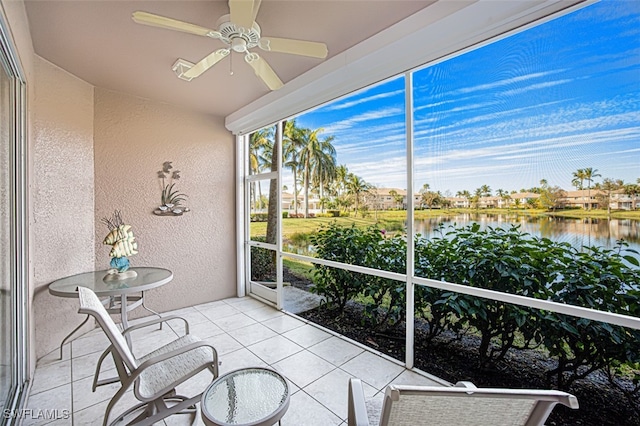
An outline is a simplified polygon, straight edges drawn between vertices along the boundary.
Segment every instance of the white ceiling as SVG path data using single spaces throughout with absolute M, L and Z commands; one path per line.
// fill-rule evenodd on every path
M 135 24 L 131 19 L 132 12 L 140 10 L 212 28 L 219 17 L 229 12 L 227 0 L 95 1 L 25 0 L 35 50 L 38 55 L 93 85 L 221 116 L 226 116 L 269 92 L 244 61 L 241 54 L 233 54 L 197 78 L 189 82 L 178 79 L 171 68 L 178 57 L 195 63 L 223 45 L 221 41 L 184 33 Z M 261 26 L 263 35 L 324 42 L 328 45 L 329 59 L 431 4 L 433 0 L 263 0 L 256 21 Z M 285 84 L 323 61 L 318 59 L 285 54 L 259 51 Z

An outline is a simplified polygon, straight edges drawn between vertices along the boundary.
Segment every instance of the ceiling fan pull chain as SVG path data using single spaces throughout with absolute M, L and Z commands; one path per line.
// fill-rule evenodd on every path
M 234 74 L 233 69 L 232 63 L 233 61 L 233 56 L 235 55 L 231 54 L 229 55 L 230 59 L 229 65 L 230 64 L 229 70 L 231 77 Z

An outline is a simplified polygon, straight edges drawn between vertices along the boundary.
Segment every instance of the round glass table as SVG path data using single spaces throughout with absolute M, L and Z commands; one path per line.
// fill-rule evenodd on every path
M 267 368 L 254 367 L 236 370 L 225 374 L 217 378 L 204 392 L 201 399 L 202 416 L 204 423 L 208 425 L 225 426 L 237 425 L 250 426 L 270 426 L 281 420 L 289 405 L 289 388 L 285 378 L 275 371 Z
M 108 298 L 103 302 L 109 313 L 120 313 L 123 330 L 128 327 L 127 313 L 140 305 L 153 314 L 160 315 L 144 305 L 144 292 L 161 286 L 173 280 L 173 273 L 168 269 L 153 267 L 131 267 L 129 271 L 135 271 L 137 276 L 119 280 L 111 280 L 107 270 L 87 272 L 59 279 L 50 283 L 48 287 L 49 293 L 57 297 L 78 298 L 77 288 L 81 285 L 92 290 L 101 299 Z M 62 349 L 65 342 L 88 321 L 89 315 L 83 322 L 64 338 L 60 347 L 60 356 L 62 359 Z M 130 345 L 130 337 L 126 335 L 127 341 Z M 141 295 L 132 295 L 139 292 Z

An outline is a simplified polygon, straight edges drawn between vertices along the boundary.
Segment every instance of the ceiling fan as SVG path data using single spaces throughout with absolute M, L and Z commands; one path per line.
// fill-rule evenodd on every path
M 216 50 L 195 64 L 179 58 L 173 68 L 179 77 L 188 81 L 199 76 L 231 53 L 232 51 L 244 54 L 244 59 L 253 69 L 256 75 L 272 90 L 278 90 L 283 84 L 279 77 L 264 59 L 250 49 L 257 47 L 265 51 L 280 52 L 325 59 L 328 53 L 326 44 L 317 42 L 271 37 L 262 37 L 260 27 L 255 21 L 261 0 L 229 0 L 230 14 L 222 16 L 216 23 L 216 30 L 142 11 L 133 12 L 132 18 L 135 22 L 140 24 L 189 33 L 221 40 L 227 47 Z

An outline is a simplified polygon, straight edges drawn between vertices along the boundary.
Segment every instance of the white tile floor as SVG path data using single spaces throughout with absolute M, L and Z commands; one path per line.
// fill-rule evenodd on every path
M 282 421 L 282 426 L 313 426 L 346 425 L 348 381 L 350 377 L 358 377 L 364 381 L 366 397 L 382 398 L 386 385 L 393 383 L 436 385 L 442 384 L 425 375 L 407 370 L 400 364 L 293 316 L 274 309 L 254 299 L 246 297 L 228 299 L 173 311 L 166 314 L 176 314 L 188 320 L 191 333 L 211 343 L 217 350 L 221 361 L 220 374 L 239 368 L 251 366 L 269 366 L 279 371 L 289 380 L 291 392 L 290 406 Z M 27 406 L 35 413 L 48 409 L 50 414 L 24 420 L 24 425 L 92 425 L 101 422 L 107 403 L 120 385 L 115 384 L 101 387 L 92 393 L 91 386 L 95 365 L 99 356 L 108 345 L 107 340 L 99 328 L 65 345 L 61 361 L 57 350 L 39 360 Z M 184 327 L 177 320 L 160 330 L 156 327 L 148 327 L 133 336 L 135 356 L 140 356 L 184 334 Z M 211 382 L 211 374 L 204 372 L 178 388 L 178 392 L 190 395 L 200 392 Z M 158 424 L 168 426 L 189 424 L 189 415 L 175 415 Z M 115 408 L 114 413 L 119 413 L 135 403 L 135 396 L 130 392 Z M 103 371 L 114 370 L 113 362 L 103 365 Z

